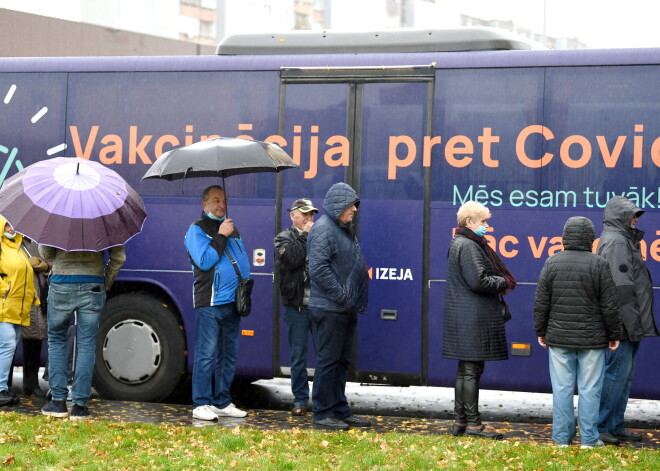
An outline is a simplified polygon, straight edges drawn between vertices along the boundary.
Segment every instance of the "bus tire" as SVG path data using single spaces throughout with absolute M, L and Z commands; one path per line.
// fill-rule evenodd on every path
M 110 298 L 107 302 L 100 323 L 96 346 L 96 358 L 93 385 L 100 396 L 107 399 L 149 402 L 160 402 L 172 393 L 186 371 L 186 347 L 183 327 L 172 311 L 159 300 L 142 294 L 123 294 Z

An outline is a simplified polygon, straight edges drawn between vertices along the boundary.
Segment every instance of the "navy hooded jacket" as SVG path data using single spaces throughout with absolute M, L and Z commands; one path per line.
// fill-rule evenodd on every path
M 311 283 L 311 292 L 308 306 L 314 309 L 344 313 L 362 313 L 366 310 L 368 295 L 368 274 L 361 249 L 349 226 L 342 224 L 338 219 L 345 209 L 354 204 L 359 205 L 359 199 L 356 192 L 346 183 L 337 183 L 328 190 L 323 205 L 324 213 L 314 225 L 309 233 L 307 242 L 309 265 L 309 275 Z

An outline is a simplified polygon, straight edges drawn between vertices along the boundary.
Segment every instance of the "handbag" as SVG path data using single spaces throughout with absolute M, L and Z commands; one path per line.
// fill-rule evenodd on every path
M 251 312 L 251 293 L 253 288 L 254 280 L 250 278 L 246 279 L 242 277 L 236 261 L 231 255 L 229 251 L 225 248 L 225 252 L 229 258 L 235 270 L 238 277 L 238 283 L 235 294 L 235 303 L 236 309 L 240 316 L 245 317 L 249 316 Z
M 503 321 L 505 323 L 509 321 L 512 317 L 507 303 L 500 294 L 500 311 L 502 315 Z

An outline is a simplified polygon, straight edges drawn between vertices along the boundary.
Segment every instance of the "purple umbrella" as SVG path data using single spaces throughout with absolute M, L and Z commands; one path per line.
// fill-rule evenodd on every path
M 116 172 L 97 162 L 75 157 L 57 157 L 30 165 L 6 181 L 0 190 L 0 214 L 13 226 L 14 230 L 41 244 L 55 247 L 69 251 L 99 251 L 122 244 L 141 231 L 146 215 L 142 199 Z

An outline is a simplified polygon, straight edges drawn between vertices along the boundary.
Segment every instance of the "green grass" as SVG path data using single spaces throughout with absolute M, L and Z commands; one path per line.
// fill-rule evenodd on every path
M 353 430 L 343 433 L 306 430 L 266 431 L 243 427 L 229 430 L 219 426 L 200 427 L 113 422 L 102 420 L 79 422 L 0 411 L 0 469 L 25 470 L 199 470 L 207 469 L 310 470 L 342 469 L 351 470 L 424 470 L 446 469 L 489 470 L 660 470 L 660 454 L 659 450 L 609 447 L 584 451 L 576 447 L 562 449 L 533 442 L 509 440 L 498 442 L 477 439 L 457 438 L 446 435 L 425 435 L 394 433 L 378 433 Z

